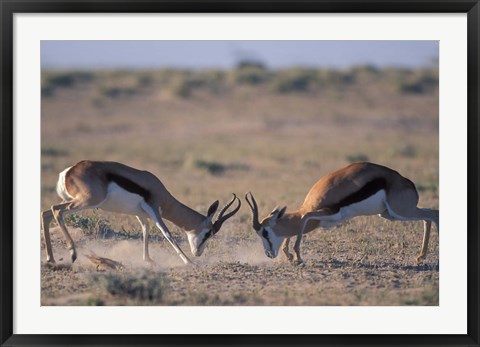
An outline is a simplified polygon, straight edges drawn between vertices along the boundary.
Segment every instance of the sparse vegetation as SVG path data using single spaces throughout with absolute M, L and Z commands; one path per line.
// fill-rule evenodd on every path
M 438 89 L 438 76 L 432 74 L 427 72 L 423 73 L 412 81 L 407 80 L 400 83 L 400 92 L 408 94 L 422 94 L 431 93 Z
M 230 71 L 218 70 L 199 71 L 163 69 L 164 70 L 131 72 L 125 70 L 94 73 L 83 71 L 65 72 L 45 71 L 42 76 L 42 95 L 49 98 L 59 89 L 68 89 L 80 86 L 84 87 L 94 83 L 97 87 L 100 95 L 110 98 L 130 97 L 137 94 L 149 93 L 153 90 L 167 91 L 177 97 L 188 98 L 204 91 L 213 95 L 220 94 L 234 95 L 241 90 L 242 85 L 276 94 L 297 93 L 322 93 L 329 90 L 342 90 L 363 87 L 365 83 L 374 83 L 392 89 L 401 94 L 431 94 L 438 90 L 438 72 L 432 69 L 424 69 L 414 74 L 409 70 L 391 68 L 387 69 L 380 69 L 373 66 L 356 66 L 346 70 L 333 70 L 306 68 L 294 68 L 279 70 L 270 70 L 260 63 L 246 62 L 241 64 L 235 69 Z
M 400 156 L 408 158 L 413 158 L 417 156 L 417 150 L 414 145 L 408 144 L 404 144 L 396 147 L 395 148 L 393 152 L 393 155 Z
M 289 69 L 291 70 L 284 71 L 277 73 L 275 77 L 272 81 L 271 88 L 274 92 L 280 93 L 301 92 L 299 93 L 313 90 L 319 83 L 319 81 L 316 70 L 306 69 Z
M 84 216 L 77 214 L 73 213 L 66 216 L 65 223 L 74 227 L 82 229 L 82 231 L 88 235 L 93 235 L 97 238 L 103 238 L 110 233 L 114 233 L 107 219 L 103 216 L 95 214 L 88 216 Z
M 169 282 L 167 276 L 163 273 L 156 273 L 153 275 L 146 272 L 138 274 L 126 274 L 110 273 L 103 275 L 96 275 L 91 277 L 91 282 L 93 285 L 97 285 L 105 289 L 110 295 L 121 297 L 126 297 L 138 303 L 148 304 L 161 302 L 165 293 L 169 287 Z
M 88 72 L 82 71 L 66 71 L 64 72 L 53 72 L 46 74 L 42 74 L 42 96 L 48 97 L 53 95 L 56 90 L 62 88 L 72 88 L 79 84 L 92 82 L 94 75 Z
M 60 156 L 64 156 L 68 155 L 68 151 L 65 149 L 60 149 L 52 147 L 48 147 L 46 148 L 42 148 L 41 151 L 41 155 L 44 156 L 56 157 Z
M 365 154 L 361 153 L 355 153 L 347 155 L 346 159 L 349 163 L 360 162 L 364 162 L 369 161 L 369 157 Z
M 264 83 L 269 80 L 271 73 L 268 72 L 264 67 L 255 65 L 244 65 L 238 69 L 235 73 L 235 82 L 240 84 L 255 85 Z
M 222 163 L 218 161 L 212 161 L 200 159 L 195 159 L 189 158 L 184 162 L 184 167 L 188 169 L 192 169 L 192 168 L 207 172 L 212 175 L 221 175 L 229 171 L 245 171 L 249 169 L 248 165 L 241 163 Z

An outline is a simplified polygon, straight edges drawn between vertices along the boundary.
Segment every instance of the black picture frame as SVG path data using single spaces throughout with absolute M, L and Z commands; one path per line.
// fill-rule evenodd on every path
M 1 58 L 1 86 L 0 101 L 2 113 L 0 130 L 1 146 L 0 194 L 1 198 L 0 215 L 2 229 L 0 233 L 0 323 L 0 342 L 2 346 L 59 345 L 91 346 L 124 345 L 146 346 L 157 345 L 167 346 L 210 345 L 353 345 L 436 345 L 479 346 L 479 336 L 479 224 L 478 201 L 479 197 L 479 106 L 479 24 L 480 6 L 479 1 L 455 0 L 439 1 L 423 0 L 388 1 L 382 0 L 356 1 L 332 0 L 328 1 L 314 0 L 287 1 L 275 0 L 243 1 L 237 0 L 220 2 L 213 0 L 187 1 L 169 0 L 165 1 L 149 0 L 100 1 L 90 0 L 62 1 L 52 0 L 24 1 L 0 0 L 2 36 L 0 44 Z M 175 13 L 321 13 L 467 13 L 468 41 L 468 223 L 468 291 L 467 334 L 463 335 L 180 335 L 27 335 L 13 334 L 13 228 L 13 183 L 15 179 L 13 168 L 13 43 L 14 39 L 13 16 L 17 13 L 108 13 L 140 13 L 144 12 Z

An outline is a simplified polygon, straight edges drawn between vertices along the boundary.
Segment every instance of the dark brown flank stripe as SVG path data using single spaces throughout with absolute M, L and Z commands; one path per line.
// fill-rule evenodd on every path
M 387 187 L 387 181 L 383 178 L 378 178 L 371 181 L 364 186 L 359 190 L 343 199 L 338 203 L 332 206 L 328 206 L 332 211 L 332 213 L 336 213 L 343 207 L 351 205 L 357 203 L 366 199 L 373 195 L 382 189 L 386 191 Z
M 122 188 L 132 193 L 142 196 L 145 201 L 149 202 L 151 198 L 151 192 L 146 189 L 140 186 L 134 182 L 122 176 L 111 173 L 107 173 L 106 178 L 109 183 L 112 182 L 116 183 L 118 185 Z

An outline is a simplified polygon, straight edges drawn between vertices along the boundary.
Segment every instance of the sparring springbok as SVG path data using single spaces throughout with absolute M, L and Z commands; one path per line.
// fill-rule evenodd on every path
M 303 235 L 319 227 L 331 227 L 353 217 L 365 215 L 378 215 L 392 221 L 424 221 L 424 234 L 420 253 L 416 259 L 417 263 L 426 258 L 432 220 L 439 232 L 439 211 L 434 209 L 417 208 L 419 196 L 413 182 L 391 169 L 386 167 L 371 163 L 364 162 L 349 165 L 323 177 L 309 191 L 301 207 L 294 212 L 286 213 L 286 207 L 276 208 L 265 218 L 260 223 L 258 217 L 258 206 L 252 194 L 248 193 L 244 196 L 252 211 L 253 217 L 253 227 L 262 240 L 266 255 L 271 258 L 276 258 L 281 245 L 286 258 L 296 264 L 301 264 L 303 261 L 300 255 L 300 243 Z M 289 241 L 292 236 L 297 236 L 294 247 L 295 257 L 289 252 Z
M 216 220 L 212 222 L 213 217 L 219 205 L 219 200 L 215 201 L 209 208 L 206 217 L 183 204 L 173 197 L 158 178 L 149 172 L 139 170 L 116 162 L 96 161 L 85 160 L 79 162 L 73 166 L 66 169 L 59 174 L 57 185 L 57 194 L 63 199 L 62 203 L 54 205 L 48 210 L 42 212 L 42 228 L 46 246 L 47 262 L 55 263 L 52 250 L 49 231 L 49 225 L 53 218 L 60 227 L 66 240 L 67 246 L 70 251 L 72 263 L 76 260 L 77 254 L 74 243 L 64 223 L 63 218 L 65 214 L 81 210 L 97 208 L 107 211 L 135 215 L 140 223 L 143 234 L 143 261 L 152 262 L 148 249 L 148 240 L 149 234 L 148 219 L 152 220 L 181 258 L 186 264 L 191 262 L 175 241 L 162 218 L 166 218 L 186 231 L 192 254 L 199 257 L 204 251 L 207 240 L 218 232 L 224 222 L 238 212 L 241 203 L 234 193 L 232 200 L 220 211 Z M 224 214 L 237 199 L 239 204 L 229 214 Z

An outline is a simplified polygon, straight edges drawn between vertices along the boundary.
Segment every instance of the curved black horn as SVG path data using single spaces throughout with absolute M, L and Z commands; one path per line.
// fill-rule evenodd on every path
M 225 205 L 219 213 L 217 218 L 213 225 L 213 230 L 214 234 L 218 232 L 225 221 L 237 213 L 240 208 L 241 204 L 241 202 L 233 192 L 233 197 L 231 201 Z M 224 214 L 228 209 L 235 201 L 236 200 L 238 200 L 238 204 L 236 208 L 227 214 L 225 216 Z
M 261 225 L 258 218 L 258 207 L 256 202 L 251 192 L 248 192 L 247 194 L 246 192 L 245 198 L 250 207 L 251 210 L 253 215 L 253 228 L 257 231 L 259 231 L 261 227 Z M 249 193 L 250 195 L 252 202 L 250 202 L 248 197 Z

